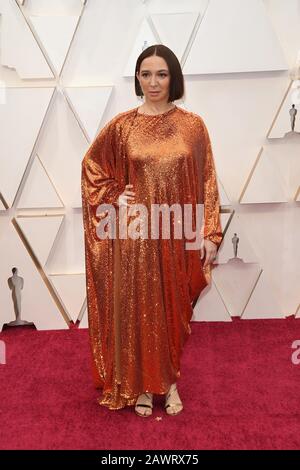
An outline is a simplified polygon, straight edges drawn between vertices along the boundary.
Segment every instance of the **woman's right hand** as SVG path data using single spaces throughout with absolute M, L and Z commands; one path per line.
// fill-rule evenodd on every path
M 119 196 L 117 205 L 120 207 L 120 206 L 124 206 L 128 207 L 130 201 L 133 202 L 135 198 L 135 192 L 134 192 L 129 189 L 133 187 L 133 185 L 131 184 L 127 184 L 123 193 Z

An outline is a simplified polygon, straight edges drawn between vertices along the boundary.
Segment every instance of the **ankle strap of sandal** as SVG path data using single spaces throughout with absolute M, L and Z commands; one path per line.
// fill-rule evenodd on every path
M 177 391 L 177 386 L 176 384 L 172 391 L 169 390 L 166 396 L 166 400 L 168 400 L 172 394 L 176 391 Z

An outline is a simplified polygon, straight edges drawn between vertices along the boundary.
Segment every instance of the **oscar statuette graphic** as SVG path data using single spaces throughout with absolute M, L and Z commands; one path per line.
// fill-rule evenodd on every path
M 296 108 L 295 109 L 295 104 L 293 104 L 292 107 L 289 112 L 290 113 L 291 125 L 291 129 L 293 133 L 295 130 L 295 125 L 297 112 L 298 112 Z
M 33 323 L 21 319 L 21 292 L 24 286 L 24 279 L 18 275 L 18 270 L 15 266 L 12 270 L 13 275 L 8 279 L 8 285 L 12 293 L 12 297 L 15 315 L 15 319 L 7 324 L 7 326 L 16 326 L 33 325 Z

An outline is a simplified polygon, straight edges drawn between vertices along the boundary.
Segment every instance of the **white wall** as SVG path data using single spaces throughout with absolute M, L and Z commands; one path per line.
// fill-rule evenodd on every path
M 293 101 L 300 107 L 300 97 L 295 66 L 300 49 L 300 0 L 122 0 L 24 0 L 0 0 L 0 255 L 0 288 L 1 292 L 0 325 L 15 318 L 7 282 L 13 266 L 17 266 L 25 281 L 22 300 L 22 318 L 35 322 L 39 329 L 65 329 L 70 320 L 82 319 L 82 326 L 86 325 L 84 255 L 80 186 L 80 163 L 89 144 L 103 125 L 115 115 L 140 104 L 134 93 L 134 66 L 145 40 L 148 46 L 159 41 L 171 48 L 179 58 L 185 76 L 186 94 L 184 101 L 176 104 L 203 116 L 209 130 L 215 156 L 222 207 L 222 221 L 225 237 L 212 273 L 212 285 L 203 292 L 194 310 L 194 320 L 229 321 L 235 314 L 247 318 L 278 318 L 300 313 L 300 253 L 298 247 L 300 228 L 300 158 L 300 111 L 294 135 L 290 133 L 289 110 Z M 236 232 L 239 237 L 238 259 L 233 256 L 232 236 Z

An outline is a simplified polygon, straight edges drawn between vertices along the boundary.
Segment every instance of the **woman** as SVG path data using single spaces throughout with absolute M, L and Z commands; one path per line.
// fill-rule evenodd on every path
M 135 404 L 136 414 L 149 417 L 152 413 L 154 394 L 166 394 L 165 408 L 168 415 L 177 415 L 183 408 L 175 382 L 180 376 L 180 358 L 183 347 L 191 332 L 190 323 L 194 305 L 200 293 L 210 281 L 210 267 L 222 239 L 219 212 L 219 198 L 213 156 L 208 132 L 201 117 L 176 106 L 173 101 L 184 97 L 184 82 L 180 65 L 174 53 L 163 44 L 147 47 L 138 57 L 135 73 L 135 90 L 137 95 L 146 97 L 144 103 L 140 106 L 118 114 L 100 132 L 82 160 L 82 196 L 85 243 L 88 316 L 95 386 L 102 389 L 103 395 L 98 403 L 114 410 Z M 133 204 L 141 204 L 150 213 L 155 204 L 178 205 L 181 209 L 186 204 L 192 206 L 192 223 L 195 228 L 196 204 L 204 206 L 203 240 L 201 246 L 194 249 L 186 249 L 186 237 L 176 238 L 172 228 L 169 237 L 147 238 L 121 237 L 118 230 L 116 236 L 100 237 L 98 231 L 103 221 L 110 227 L 108 220 L 114 221 L 117 228 L 125 216 L 121 210 L 133 208 Z M 133 219 L 130 212 L 126 228 Z M 99 204 L 108 204 L 98 209 Z

